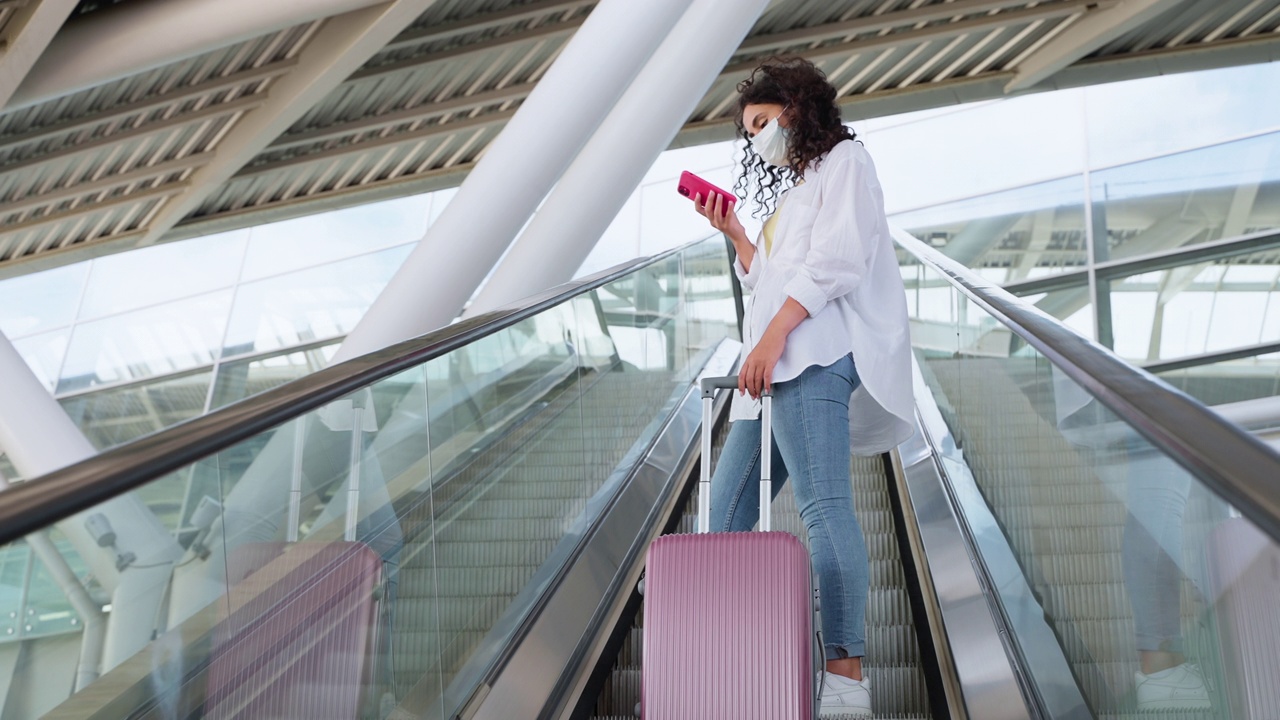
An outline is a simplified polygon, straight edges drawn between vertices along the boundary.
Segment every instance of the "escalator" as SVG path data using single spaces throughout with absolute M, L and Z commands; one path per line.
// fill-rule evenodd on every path
M 697 462 L 697 376 L 732 372 L 740 312 L 724 243 L 712 239 L 607 271 L 525 302 L 333 368 L 3 492 L 0 531 L 11 549 L 31 533 L 50 538 L 76 583 L 105 611 L 98 629 L 22 642 L 11 664 L 0 654 L 5 692 L 0 718 L 289 717 L 288 693 L 315 690 L 316 666 L 357 668 L 347 685 L 325 689 L 356 704 L 334 718 L 631 718 L 638 708 L 643 608 L 637 588 L 647 544 L 660 533 L 690 530 Z M 866 666 L 879 718 L 1271 718 L 1272 698 L 1234 658 L 1247 652 L 1264 673 L 1280 666 L 1248 642 L 1280 647 L 1280 621 L 1253 619 L 1254 639 L 1236 637 L 1233 597 L 1251 592 L 1264 566 L 1249 563 L 1225 581 L 1211 566 L 1223 527 L 1246 527 L 1259 563 L 1271 557 L 1280 528 L 1277 454 L 1205 410 L 984 284 L 907 236 L 899 239 L 905 270 L 944 295 L 913 302 L 919 430 L 892 455 L 851 459 L 856 508 L 870 557 Z M 244 614 L 275 587 L 320 546 L 371 547 L 380 565 L 362 652 L 323 655 L 327 628 L 294 627 L 293 635 L 318 638 L 292 654 L 242 664 L 228 647 L 267 636 L 273 625 Z M 1156 501 L 1178 505 L 1180 548 L 1156 599 L 1211 687 L 1210 709 L 1142 712 L 1133 686 L 1140 655 L 1134 618 L 1153 598 L 1133 602 L 1133 555 L 1156 530 L 1143 506 Z M 89 577 L 85 556 L 130 548 L 77 544 L 65 529 L 93 514 L 98 503 L 143 488 L 178 487 L 187 522 L 173 531 L 184 551 L 163 588 L 130 588 L 128 563 L 115 577 Z M 775 504 L 775 527 L 806 537 L 788 488 Z M 309 596 L 279 592 L 273 618 L 307 618 Z M 212 704 L 210 687 L 236 677 L 237 706 Z M 144 622 L 112 624 L 134 610 L 151 608 Z M 310 586 L 332 584 L 331 568 L 306 579 Z M 93 678 L 75 670 L 95 657 Z M 137 606 L 111 601 L 133 591 Z

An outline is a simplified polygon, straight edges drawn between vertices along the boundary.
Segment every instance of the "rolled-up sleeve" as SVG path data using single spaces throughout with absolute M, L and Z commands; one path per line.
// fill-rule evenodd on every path
M 803 263 L 784 287 L 784 292 L 803 306 L 811 317 L 817 315 L 830 301 L 847 294 L 857 287 L 867 272 L 876 243 L 877 223 L 880 202 L 876 190 L 878 186 L 872 166 L 860 162 L 856 148 L 838 146 L 828 156 L 819 170 L 818 178 L 821 200 L 811 231 L 808 250 Z
M 742 285 L 749 290 L 754 290 L 758 279 L 761 273 L 762 262 L 758 251 L 752 263 L 750 271 L 744 269 L 740 257 L 735 255 L 733 266 L 734 271 Z

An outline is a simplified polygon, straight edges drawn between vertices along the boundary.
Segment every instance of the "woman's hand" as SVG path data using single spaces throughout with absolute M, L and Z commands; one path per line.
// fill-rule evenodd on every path
M 746 391 L 754 398 L 758 398 L 763 390 L 771 391 L 773 372 L 785 348 L 786 341 L 790 334 L 808 315 L 803 306 L 793 298 L 788 297 L 745 360 L 739 373 L 739 392 Z
M 773 371 L 783 353 L 786 335 L 766 332 L 748 355 L 739 372 L 739 392 L 747 391 L 752 398 L 759 398 L 763 390 L 771 391 Z
M 718 193 L 714 193 L 714 199 L 710 199 L 704 204 L 701 194 L 697 194 L 693 197 L 696 211 L 708 219 L 713 228 L 727 235 L 733 241 L 746 240 L 746 231 L 734 212 L 736 204 L 725 201 L 724 197 Z

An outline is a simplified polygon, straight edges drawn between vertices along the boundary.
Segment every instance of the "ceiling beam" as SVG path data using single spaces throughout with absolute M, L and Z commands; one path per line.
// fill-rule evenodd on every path
M 81 144 L 64 147 L 45 154 L 35 155 L 10 164 L 0 165 L 0 178 L 29 168 L 76 156 L 84 153 L 189 125 L 205 122 L 228 115 L 246 113 L 262 105 L 266 99 L 259 95 L 249 95 L 230 102 L 208 106 L 198 111 L 176 115 L 164 120 L 148 123 L 112 134 L 102 136 Z
M 212 153 L 189 155 L 179 159 L 136 168 L 120 174 L 108 175 L 97 180 L 57 188 L 49 192 L 26 196 L 0 205 L 0 217 L 37 209 L 41 207 L 55 206 L 61 203 L 88 195 L 99 193 L 118 187 L 171 174 L 184 172 L 208 162 Z M 10 232 L 8 227 L 0 226 L 0 233 Z
M 378 6 L 344 14 L 325 21 L 299 54 L 297 67 L 270 85 L 266 104 L 237 122 L 214 148 L 216 156 L 212 162 L 192 173 L 189 190 L 169 201 L 152 220 L 139 244 L 148 245 L 157 241 L 193 211 L 294 123 L 374 55 L 397 34 L 419 17 L 436 0 L 395 0 Z
M 1055 38 L 1021 60 L 1016 69 L 1017 75 L 1006 87 L 1006 94 L 1028 89 L 1108 43 L 1142 25 L 1184 1 L 1180 0 L 1122 0 L 1111 7 L 1087 14 Z
M 383 0 L 170 0 L 147 2 L 125 2 L 76 18 L 61 30 L 3 109 L 11 110 L 40 103 L 256 38 L 337 15 L 385 4 Z
M 134 192 L 103 200 L 86 203 L 69 210 L 53 213 L 5 226 L 0 231 L 0 236 L 30 232 L 50 225 L 64 223 L 73 219 L 132 205 L 140 205 L 153 200 L 169 198 L 181 192 L 187 187 L 187 183 L 179 182 Z
M 276 161 L 249 166 L 236 173 L 235 177 L 239 179 L 276 171 L 293 166 L 328 162 L 353 155 L 363 155 L 369 151 L 455 135 L 506 123 L 514 116 L 517 109 L 513 109 L 487 114 L 454 122 L 428 126 L 415 131 L 382 137 L 318 152 L 301 154 Z
M 585 18 L 576 18 L 571 20 L 548 24 L 491 39 L 394 61 L 362 68 L 350 75 L 349 83 L 402 72 L 415 71 L 434 64 L 471 58 L 533 41 L 569 36 L 576 32 L 585 22 Z
M 77 0 L 33 0 L 15 8 L 11 17 L 0 34 L 0 45 L 3 49 L 3 54 L 0 58 L 0 107 L 4 107 L 58 32 L 77 4 Z
M 128 102 L 108 107 L 98 112 L 69 119 L 65 121 L 33 128 L 28 131 L 0 138 L 0 150 L 23 144 L 42 143 L 59 136 L 90 130 L 99 125 L 123 121 L 132 116 L 147 114 L 168 106 L 180 104 L 206 96 L 282 75 L 296 64 L 295 59 L 287 59 L 257 68 L 211 79 L 194 85 L 182 86 L 132 102 Z
M 909 45 L 992 29 L 1010 27 L 1025 23 L 1099 12 L 1120 0 L 1063 0 L 1058 2 L 981 16 L 958 21 L 920 27 L 895 33 L 814 48 L 797 54 L 813 62 Z M 725 74 L 735 75 L 749 72 L 759 64 L 758 60 L 752 59 L 730 65 L 725 70 Z
M 871 33 L 902 27 L 954 19 L 968 15 L 986 14 L 1025 7 L 1029 0 L 956 0 L 949 3 L 935 4 L 909 10 L 857 17 L 844 22 L 830 23 L 778 33 L 750 37 L 742 43 L 736 55 L 751 54 Z
M 595 5 L 598 0 L 543 0 L 509 8 L 502 11 L 475 16 L 453 22 L 436 24 L 403 32 L 384 48 L 384 52 L 393 51 L 446 39 L 454 36 L 470 34 L 502 26 L 555 14 L 564 13 L 583 7 Z
M 285 135 L 270 144 L 267 149 L 273 152 L 342 138 L 351 135 L 380 130 L 403 124 L 417 122 L 454 113 L 468 111 L 488 106 L 508 103 L 525 99 L 537 83 L 525 83 L 467 96 L 461 96 L 438 102 L 428 103 L 380 115 L 368 116 L 348 122 Z

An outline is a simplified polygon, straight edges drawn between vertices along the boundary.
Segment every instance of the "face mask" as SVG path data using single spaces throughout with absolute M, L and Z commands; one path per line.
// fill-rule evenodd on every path
M 778 122 L 778 118 L 774 118 L 765 125 L 752 140 L 752 144 L 759 156 L 766 162 L 775 166 L 784 167 L 789 166 L 788 155 L 788 149 L 790 137 L 790 131 L 786 128 L 781 127 Z

